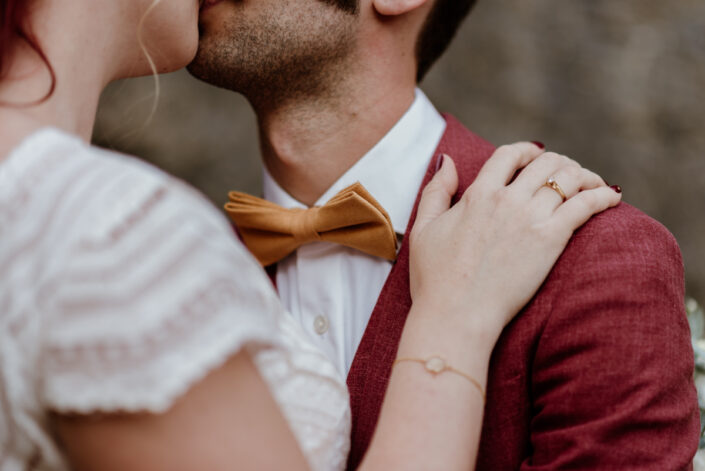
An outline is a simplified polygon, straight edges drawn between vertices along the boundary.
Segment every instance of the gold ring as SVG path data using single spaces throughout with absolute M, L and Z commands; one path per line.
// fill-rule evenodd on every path
M 563 203 L 567 200 L 567 196 L 566 195 L 562 189 L 553 177 L 550 177 L 546 182 L 544 185 L 550 188 L 559 194 L 562 199 Z

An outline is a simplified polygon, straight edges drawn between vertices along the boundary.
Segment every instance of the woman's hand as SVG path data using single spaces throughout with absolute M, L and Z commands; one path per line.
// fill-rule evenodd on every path
M 565 248 L 574 231 L 594 215 L 621 202 L 621 194 L 606 185 L 602 179 L 567 157 L 548 152 L 531 143 L 518 143 L 499 148 L 487 162 L 476 179 L 456 205 L 448 209 L 452 195 L 456 192 L 458 183 L 456 170 L 451 158 L 445 155 L 443 165 L 423 192 L 415 225 L 411 233 L 410 283 L 413 301 L 443 312 L 457 315 L 463 324 L 498 337 L 504 327 L 534 295 Z M 556 190 L 545 184 L 552 177 L 564 192 L 566 199 Z M 462 318 L 471 305 L 473 312 L 472 318 Z M 433 311 L 422 315 L 434 316 Z
M 361 469 L 367 471 L 394 469 L 435 469 L 442 462 L 445 470 L 474 470 L 481 430 L 489 362 L 493 348 L 503 328 L 537 291 L 567 244 L 574 230 L 596 213 L 619 203 L 621 195 L 606 186 L 602 179 L 565 157 L 545 152 L 533 143 L 520 143 L 498 149 L 457 204 L 448 209 L 459 183 L 452 159 L 445 157 L 441 168 L 424 191 L 411 237 L 410 275 L 412 304 L 397 353 L 398 362 L 391 376 L 377 429 Z M 544 185 L 550 177 L 560 184 L 559 190 Z

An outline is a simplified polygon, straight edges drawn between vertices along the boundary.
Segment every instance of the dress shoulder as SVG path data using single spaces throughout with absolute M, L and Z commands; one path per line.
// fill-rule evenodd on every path
M 45 407 L 60 412 L 161 412 L 169 408 L 182 393 L 240 349 L 274 345 L 280 342 L 277 318 L 282 309 L 268 278 L 237 239 L 223 216 L 201 195 L 175 179 L 135 159 L 79 144 L 71 156 L 77 173 L 59 197 L 64 201 L 57 208 L 64 229 L 56 250 L 62 254 L 50 268 L 41 303 L 47 315 L 42 333 L 40 361 L 42 384 L 40 395 Z

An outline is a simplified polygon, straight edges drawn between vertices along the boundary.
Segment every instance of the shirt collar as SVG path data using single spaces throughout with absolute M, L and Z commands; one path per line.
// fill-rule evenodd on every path
M 416 89 L 414 102 L 404 115 L 386 135 L 364 156 L 343 175 L 320 197 L 314 206 L 322 206 L 340 191 L 350 185 L 360 182 L 386 210 L 390 217 L 395 231 L 399 234 L 405 233 L 417 195 L 430 161 L 445 131 L 446 122 L 426 96 L 420 89 Z M 305 208 L 306 206 L 289 195 L 264 168 L 263 187 L 265 199 L 286 208 Z

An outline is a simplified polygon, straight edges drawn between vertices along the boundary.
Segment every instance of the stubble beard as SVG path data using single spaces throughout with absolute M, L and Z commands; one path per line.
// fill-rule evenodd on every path
M 342 79 L 354 51 L 357 0 L 322 0 L 305 4 L 304 8 L 290 5 L 291 0 L 279 0 L 271 10 L 255 16 L 235 15 L 219 25 L 217 32 L 203 30 L 196 58 L 188 68 L 194 76 L 213 85 L 241 93 L 258 109 L 280 107 L 289 102 L 304 99 L 324 99 Z M 334 4 L 335 8 L 323 4 Z

